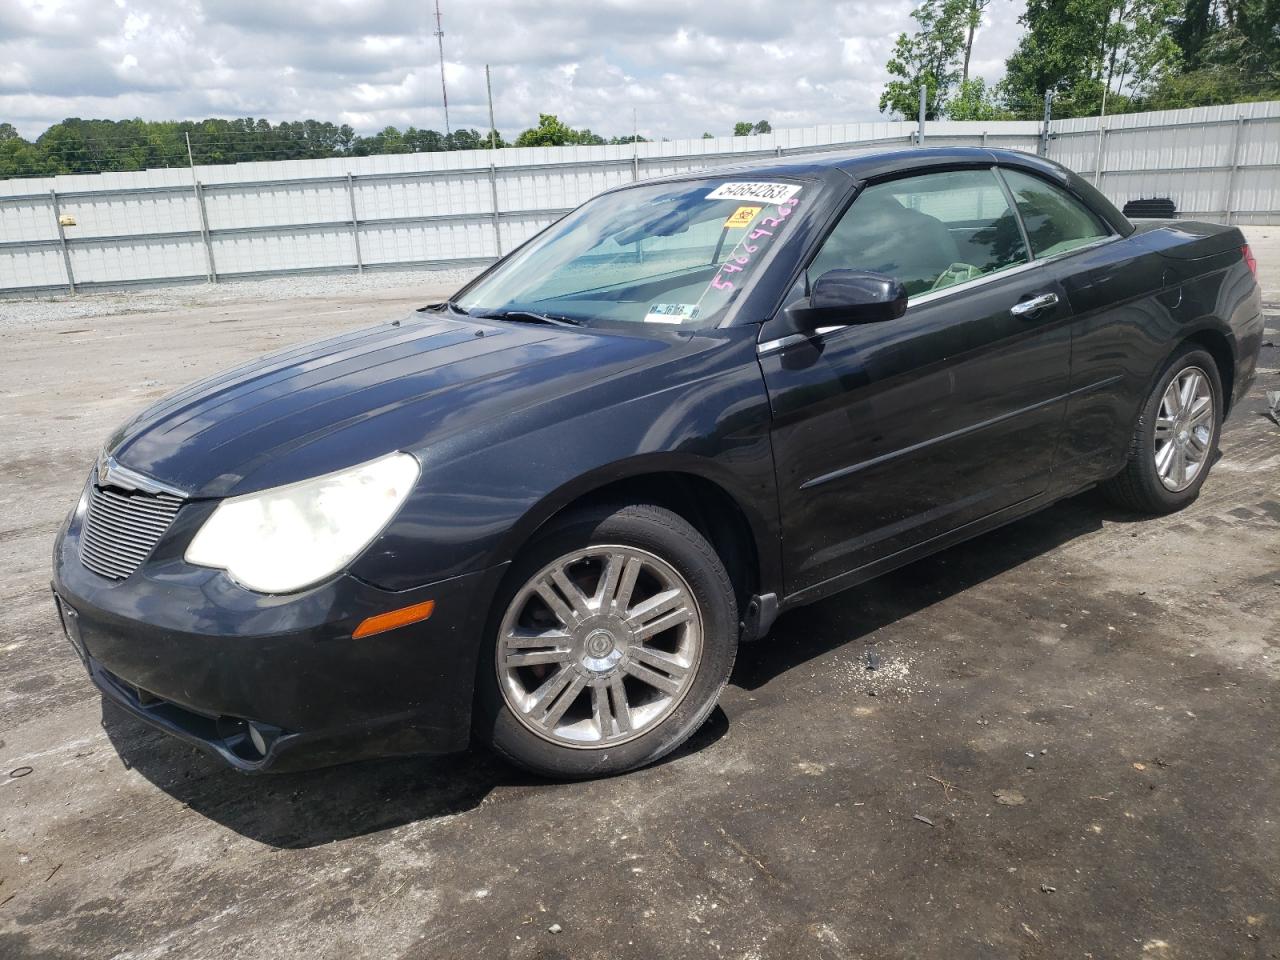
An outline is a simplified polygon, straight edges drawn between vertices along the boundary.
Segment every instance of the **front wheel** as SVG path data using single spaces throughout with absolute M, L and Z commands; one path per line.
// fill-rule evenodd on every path
M 504 583 L 490 623 L 486 653 L 478 678 L 477 727 L 497 752 L 535 773 L 565 779 L 611 775 L 652 763 L 683 743 L 709 716 L 728 677 L 736 650 L 736 608 L 733 589 L 723 565 L 709 543 L 683 519 L 665 508 L 642 504 L 575 512 L 557 521 L 521 554 Z
M 1188 344 L 1171 358 L 1146 401 L 1130 443 L 1127 464 L 1117 476 L 1102 486 L 1105 493 L 1119 505 L 1141 512 L 1166 513 L 1175 511 L 1194 501 L 1206 479 L 1216 451 L 1223 415 L 1222 388 L 1216 364 L 1207 351 Z

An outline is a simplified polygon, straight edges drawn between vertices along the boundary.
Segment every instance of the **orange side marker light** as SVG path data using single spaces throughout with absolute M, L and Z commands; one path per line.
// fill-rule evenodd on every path
M 353 639 L 359 639 L 427 620 L 433 613 L 435 604 L 433 600 L 366 618 L 352 634 Z

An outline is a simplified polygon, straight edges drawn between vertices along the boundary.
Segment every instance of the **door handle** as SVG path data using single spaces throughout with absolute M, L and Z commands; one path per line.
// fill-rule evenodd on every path
M 1011 314 L 1020 318 L 1031 318 L 1042 311 L 1058 304 L 1059 299 L 1056 293 L 1049 292 L 1041 294 L 1013 305 L 1010 309 Z

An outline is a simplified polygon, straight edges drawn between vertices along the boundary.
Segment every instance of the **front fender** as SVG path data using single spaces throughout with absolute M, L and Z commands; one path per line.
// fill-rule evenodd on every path
M 510 560 L 530 535 L 556 511 L 608 483 L 653 472 L 689 473 L 718 484 L 743 508 L 764 558 L 777 541 L 777 506 L 769 426 L 769 403 L 755 354 L 754 328 L 719 331 L 705 346 L 663 369 L 646 368 L 608 383 L 611 402 L 570 396 L 541 412 L 536 424 L 477 439 L 475 446 L 438 461 L 426 452 L 420 485 L 391 526 L 352 568 L 356 575 L 385 589 L 404 590 L 445 578 L 492 567 Z
M 740 508 L 747 521 L 759 558 L 760 568 L 757 572 L 762 583 L 780 582 L 780 560 L 777 503 L 773 488 L 771 456 L 766 475 L 756 478 L 764 483 L 753 486 L 748 479 L 718 460 L 684 455 L 677 452 L 641 454 L 603 466 L 575 478 L 550 493 L 527 511 L 496 546 L 490 562 L 501 563 L 512 560 L 523 546 L 547 521 L 572 504 L 604 488 L 621 481 L 659 477 L 692 477 L 711 483 Z

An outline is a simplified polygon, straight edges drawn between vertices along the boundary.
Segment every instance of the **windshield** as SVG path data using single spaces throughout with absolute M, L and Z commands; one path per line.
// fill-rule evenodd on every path
M 599 320 L 709 327 L 718 323 L 741 289 L 751 282 L 768 250 L 779 242 L 805 193 L 801 183 L 708 179 L 638 186 L 598 196 L 562 219 L 459 296 L 455 305 L 473 315 L 534 314 L 588 325 Z

